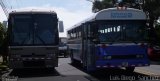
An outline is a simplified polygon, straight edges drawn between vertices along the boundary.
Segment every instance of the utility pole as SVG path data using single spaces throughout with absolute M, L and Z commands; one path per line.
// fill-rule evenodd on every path
M 0 4 L 7 18 L 8 17 L 8 13 L 9 14 L 7 9 L 3 1 L 1 0 L 0 0 Z

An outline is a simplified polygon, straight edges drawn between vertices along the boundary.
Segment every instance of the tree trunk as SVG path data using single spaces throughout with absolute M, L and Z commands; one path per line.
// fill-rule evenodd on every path
M 157 36 L 154 26 L 154 21 L 155 19 L 153 15 L 150 15 L 149 26 L 150 30 L 149 31 L 149 38 L 150 38 L 149 42 L 152 44 L 156 44 L 157 42 Z
M 1 63 L 6 64 L 7 62 L 7 57 L 8 56 L 4 55 L 1 57 L 3 58 L 3 62 Z

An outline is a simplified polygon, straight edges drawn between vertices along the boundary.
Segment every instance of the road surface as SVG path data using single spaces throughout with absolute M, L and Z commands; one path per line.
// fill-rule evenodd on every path
M 70 64 L 70 59 L 68 58 L 60 58 L 59 61 L 59 66 L 54 69 L 28 69 L 18 70 L 14 70 L 8 75 L 13 76 L 18 76 L 18 81 L 115 81 L 119 80 L 128 81 L 160 81 L 160 65 L 156 64 L 154 64 L 149 67 L 138 67 L 136 68 L 134 73 L 128 73 L 123 69 L 107 69 L 98 70 L 94 72 L 90 73 L 85 72 L 81 67 L 75 66 Z

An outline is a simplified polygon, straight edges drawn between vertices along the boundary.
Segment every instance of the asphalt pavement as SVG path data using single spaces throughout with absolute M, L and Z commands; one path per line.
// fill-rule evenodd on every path
M 70 58 L 59 58 L 59 62 L 58 67 L 57 67 L 54 69 L 30 69 L 12 70 L 9 74 L 10 76 L 14 76 L 18 78 L 13 80 L 12 78 L 6 81 L 9 81 L 44 81 L 117 81 L 121 80 L 126 81 L 160 81 L 160 65 L 156 63 L 155 65 L 155 63 L 150 66 L 146 67 L 136 67 L 135 72 L 131 73 L 129 73 L 123 69 L 116 68 L 112 69 L 103 69 L 95 71 L 90 73 L 86 72 L 80 67 L 73 65 L 70 64 Z
M 80 70 L 79 70 L 71 65 L 70 64 L 70 59 L 68 58 L 60 58 L 59 61 L 59 66 L 54 69 L 25 69 L 13 70 L 9 75 L 9 76 L 13 76 L 18 77 L 18 81 L 97 81 L 99 80 L 95 80 L 94 77 L 92 77 L 88 74 Z

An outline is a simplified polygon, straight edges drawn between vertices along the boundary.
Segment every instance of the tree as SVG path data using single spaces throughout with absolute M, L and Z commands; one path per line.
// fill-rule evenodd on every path
M 4 27 L 0 21 L 0 54 L 3 58 L 3 62 L 6 62 L 7 60 L 7 51 L 6 53 L 7 47 L 7 42 L 5 38 L 6 37 L 6 33 L 4 29 Z
M 157 43 L 160 47 L 160 23 L 157 22 L 156 26 L 155 27 L 156 32 L 157 36 L 157 40 L 158 42 Z
M 1 22 L 0 23 L 0 46 L 1 46 L 3 41 L 4 35 L 4 29 L 2 28 L 4 28 Z
M 95 0 L 93 1 L 92 12 L 96 13 L 95 12 L 101 11 L 100 10 L 108 8 L 117 6 L 117 5 L 121 6 L 125 6 L 133 8 L 141 9 L 141 7 L 144 2 L 144 0 L 120 0 L 120 3 L 119 0 Z
M 149 18 L 149 23 L 148 21 L 150 30 L 150 36 L 151 40 L 150 40 L 152 44 L 153 42 L 153 44 L 158 42 L 158 35 L 156 33 L 154 25 L 155 25 L 157 21 L 160 16 L 160 0 L 146 0 L 143 2 L 146 2 L 142 5 L 143 7 L 143 9 L 147 14 Z
M 115 2 L 114 0 L 101 0 L 103 1 L 99 0 L 94 0 L 92 9 L 92 13 L 93 11 L 94 13 L 106 8 L 109 8 L 114 6 Z

